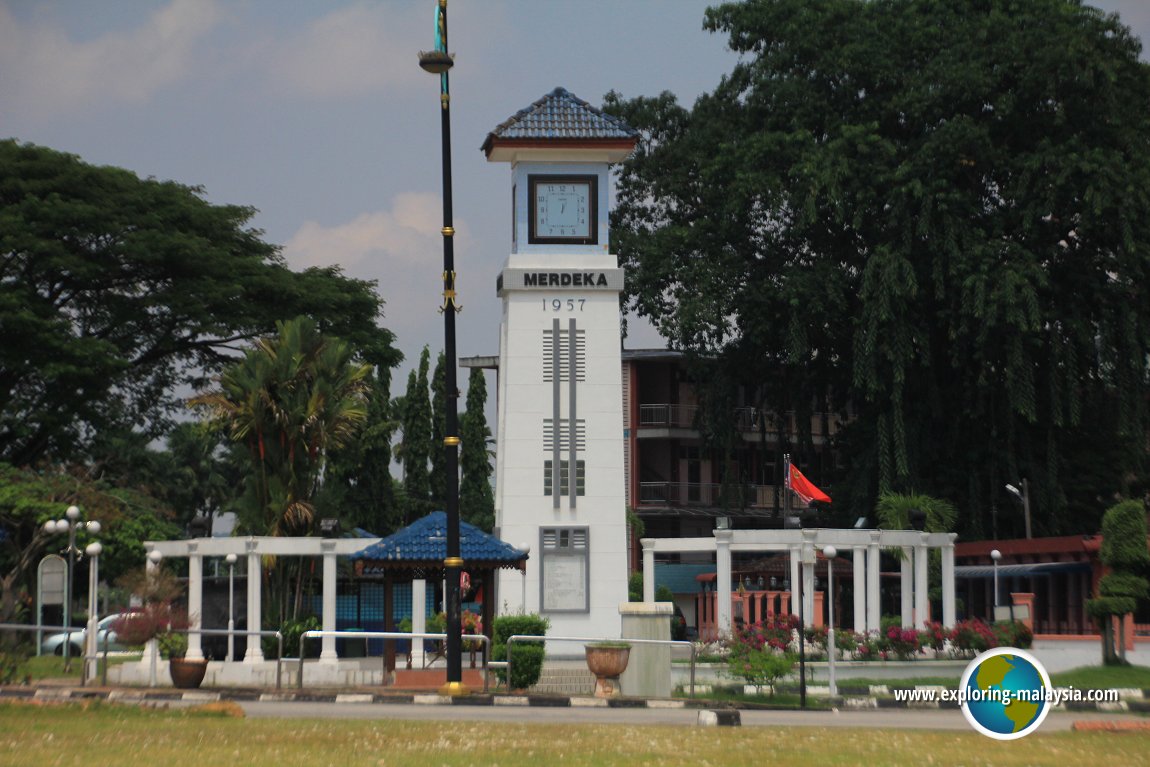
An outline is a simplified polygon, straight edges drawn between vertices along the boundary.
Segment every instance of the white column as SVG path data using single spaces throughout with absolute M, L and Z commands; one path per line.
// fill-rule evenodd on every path
M 954 533 L 948 533 L 949 542 L 943 545 L 941 559 L 941 574 L 942 606 L 943 612 L 942 621 L 944 625 L 949 628 L 954 626 L 956 622 L 955 563 L 955 552 L 954 541 L 958 535 Z
M 654 548 L 655 540 L 650 538 L 644 538 L 640 540 L 642 548 L 643 564 L 643 601 L 647 603 L 653 603 L 655 600 L 655 571 Z
M 322 608 L 321 627 L 324 632 L 336 631 L 337 602 L 337 589 L 335 539 L 325 539 L 321 541 L 322 561 Z M 338 654 L 336 650 L 336 637 L 324 635 L 321 639 L 321 651 L 319 661 L 329 663 L 336 663 L 338 659 Z
M 414 579 L 412 583 L 412 633 L 425 633 L 427 628 L 426 599 L 427 580 L 423 579 Z M 413 639 L 411 646 L 413 668 L 422 669 L 424 665 L 424 639 Z
M 900 600 L 901 626 L 910 629 L 913 625 L 913 585 L 914 547 L 901 547 L 902 557 L 900 563 Z
M 155 686 L 155 677 L 152 671 L 155 665 L 155 660 L 158 654 L 157 640 L 153 638 L 148 640 L 145 644 L 143 654 L 140 661 L 142 669 L 147 669 L 151 680 L 151 686 Z M 149 555 L 145 559 L 145 572 L 148 583 L 153 583 L 159 571 L 160 562 L 151 560 L 151 550 L 149 550 Z
M 866 550 L 862 547 L 854 547 L 852 551 L 853 569 L 853 605 L 854 621 L 853 630 L 857 633 L 862 633 L 866 631 L 866 573 L 865 564 Z
M 203 659 L 202 644 L 202 635 L 192 630 L 202 628 L 203 596 L 203 555 L 198 552 L 198 543 L 191 541 L 188 545 L 189 556 L 188 615 L 189 630 L 188 637 L 188 645 L 185 657 L 190 660 L 196 660 Z
M 792 546 L 789 550 L 790 580 L 790 593 L 791 593 L 789 610 L 791 614 L 797 615 L 799 611 L 799 605 L 796 598 L 800 591 L 800 565 L 801 555 L 800 548 L 796 546 Z
M 264 660 L 261 644 L 261 638 L 258 633 L 261 629 L 261 600 L 262 570 L 259 553 L 256 549 L 256 542 L 250 538 L 247 542 L 247 631 L 247 645 L 244 663 L 258 663 Z
M 915 546 L 914 593 L 914 626 L 920 630 L 926 628 L 929 611 L 929 592 L 928 549 L 926 545 L 928 534 L 922 533 L 922 542 Z
M 870 540 L 867 550 L 867 563 L 868 571 L 866 587 L 867 591 L 866 600 L 867 609 L 866 630 L 870 632 L 878 632 L 881 627 L 881 549 L 879 543 L 881 536 L 881 531 L 872 531 L 870 535 Z
M 802 534 L 804 541 L 802 545 L 802 576 L 804 623 L 809 626 L 814 624 L 814 596 L 815 566 L 816 558 L 815 539 L 818 531 L 812 530 L 803 530 Z
M 714 530 L 716 541 L 716 573 L 717 607 L 716 611 L 717 627 L 720 636 L 729 636 L 732 631 L 731 586 L 731 547 L 732 531 L 728 530 Z

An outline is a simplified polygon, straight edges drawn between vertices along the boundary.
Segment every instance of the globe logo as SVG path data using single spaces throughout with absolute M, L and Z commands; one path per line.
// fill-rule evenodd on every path
M 962 712 L 971 726 L 986 736 L 1000 740 L 1014 740 L 1025 736 L 1039 728 L 1052 707 L 1053 689 L 1045 668 L 1035 657 L 1025 651 L 1009 647 L 999 647 L 988 651 L 974 658 L 964 671 L 959 688 Z

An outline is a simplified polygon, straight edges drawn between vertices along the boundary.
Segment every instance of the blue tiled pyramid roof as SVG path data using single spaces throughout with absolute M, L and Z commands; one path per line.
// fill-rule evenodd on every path
M 415 565 L 441 565 L 446 556 L 447 517 L 444 511 L 436 511 L 353 555 L 349 559 L 399 563 Z M 465 560 L 465 568 L 472 563 L 479 563 L 499 565 L 512 565 L 528 557 L 524 552 L 468 523 L 460 521 L 460 556 Z
M 558 87 L 528 107 L 519 111 L 491 131 L 484 145 L 485 150 L 495 139 L 514 139 L 527 140 L 548 139 L 615 140 L 636 138 L 637 132 L 620 119 L 607 114 L 572 94 L 562 87 Z

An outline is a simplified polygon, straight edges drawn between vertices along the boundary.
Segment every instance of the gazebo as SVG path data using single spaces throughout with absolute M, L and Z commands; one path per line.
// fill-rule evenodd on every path
M 413 587 L 413 606 L 423 605 L 425 598 L 426 581 L 443 577 L 446 555 L 447 517 L 444 511 L 436 511 L 350 556 L 357 578 L 382 579 L 384 583 L 384 618 L 386 631 L 394 631 L 393 584 L 411 580 Z M 460 521 L 460 554 L 464 562 L 463 571 L 483 594 L 481 610 L 483 633 L 490 638 L 496 598 L 494 573 L 501 568 L 523 570 L 529 554 L 470 524 Z M 395 670 L 395 644 L 388 640 L 385 644 L 385 667 L 389 672 Z M 423 631 L 424 610 L 414 609 L 412 631 L 419 633 Z

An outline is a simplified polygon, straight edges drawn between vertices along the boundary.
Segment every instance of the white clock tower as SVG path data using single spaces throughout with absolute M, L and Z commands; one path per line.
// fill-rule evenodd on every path
M 621 625 L 619 605 L 627 600 L 627 557 L 619 295 L 624 275 L 609 247 L 608 206 L 609 166 L 624 159 L 634 148 L 638 135 L 629 127 L 559 87 L 492 130 L 481 147 L 490 162 L 510 162 L 512 172 L 513 220 L 512 249 L 496 285 L 503 306 L 500 336 L 496 486 L 496 521 L 499 537 L 513 544 L 532 546 L 524 583 L 518 573 L 500 572 L 499 593 L 509 606 L 518 607 L 520 589 L 525 587 L 526 610 L 550 618 L 552 635 L 618 637 Z

